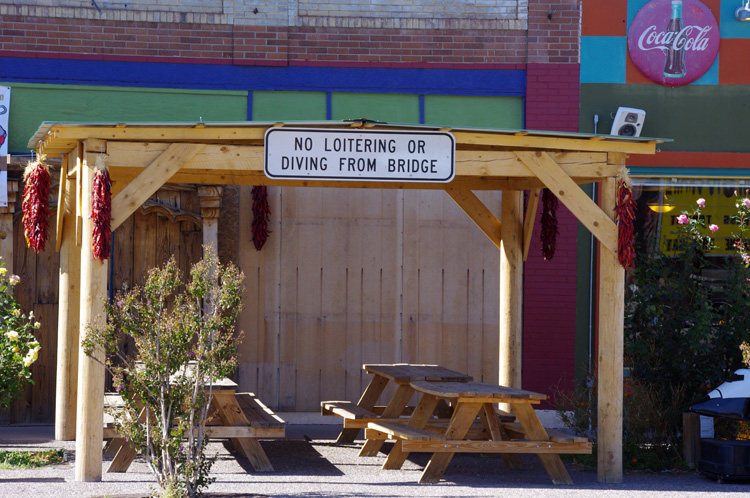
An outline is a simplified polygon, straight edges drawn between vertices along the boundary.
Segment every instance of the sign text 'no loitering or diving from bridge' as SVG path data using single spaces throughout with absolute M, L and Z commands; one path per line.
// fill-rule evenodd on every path
M 264 172 L 271 179 L 303 179 L 351 181 L 438 182 L 450 182 L 455 176 L 455 139 L 451 133 L 441 132 L 379 131 L 284 128 L 270 128 L 265 135 Z

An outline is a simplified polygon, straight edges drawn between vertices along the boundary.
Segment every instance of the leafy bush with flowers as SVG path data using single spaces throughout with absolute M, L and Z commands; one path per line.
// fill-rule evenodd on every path
M 750 199 L 737 200 L 738 219 L 741 235 L 734 234 L 740 256 L 706 256 L 714 245 L 712 235 L 731 228 L 706 223 L 702 212 L 706 200 L 698 198 L 695 208 L 676 217 L 677 226 L 675 252 L 668 254 L 661 251 L 658 241 L 652 240 L 649 247 L 638 247 L 635 270 L 628 276 L 625 317 L 625 366 L 628 370 L 624 395 L 624 465 L 646 461 L 660 469 L 680 466 L 682 449 L 682 415 L 693 404 L 742 366 L 742 353 L 740 346 L 748 340 L 750 333 L 750 257 L 745 253 L 750 215 Z M 595 393 L 595 387 L 585 386 L 578 395 L 569 393 L 559 397 L 558 411 L 568 410 L 568 428 L 580 427 L 579 412 L 587 417 L 595 435 L 595 403 L 570 412 L 570 407 Z M 720 286 L 706 275 L 719 267 L 727 277 Z M 647 454 L 657 458 L 646 458 Z
M 180 272 L 173 256 L 163 267 L 150 270 L 145 285 L 117 295 L 113 302 L 104 304 L 108 320 L 104 329 L 90 329 L 84 341 L 85 352 L 91 356 L 96 348 L 101 348 L 107 353 L 106 367 L 112 373 L 114 387 L 124 401 L 125 407 L 111 410 L 119 432 L 133 447 L 143 454 L 160 487 L 162 497 L 197 497 L 213 480 L 209 475 L 215 456 L 209 457 L 206 452 L 205 424 L 210 412 L 212 380 L 232 375 L 236 368 L 236 345 L 238 340 L 234 328 L 240 309 L 243 274 L 233 265 L 220 266 L 213 250 L 208 249 L 203 260 L 192 266 L 189 282 L 183 286 Z M 135 353 L 128 357 L 120 346 L 129 337 L 135 342 Z
M 0 328 L 0 408 L 9 409 L 13 401 L 21 395 L 27 385 L 33 382 L 31 378 L 31 365 L 37 360 L 39 351 L 41 347 L 33 332 L 41 326 L 35 319 L 33 311 L 26 314 L 22 312 L 13 292 L 14 286 L 18 284 L 21 279 L 16 275 L 9 275 L 2 261 L 0 261 L 0 317 L 2 321 Z

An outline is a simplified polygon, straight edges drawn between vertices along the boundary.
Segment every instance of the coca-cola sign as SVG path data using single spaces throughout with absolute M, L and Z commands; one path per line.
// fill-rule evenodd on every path
M 697 0 L 652 0 L 640 9 L 631 23 L 628 35 L 628 51 L 635 66 L 647 77 L 654 82 L 668 86 L 677 86 L 686 85 L 700 78 L 712 65 L 718 55 L 720 36 L 718 25 L 714 16 L 704 4 Z

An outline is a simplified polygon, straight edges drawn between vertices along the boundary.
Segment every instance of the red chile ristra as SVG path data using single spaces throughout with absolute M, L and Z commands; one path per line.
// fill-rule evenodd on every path
M 618 258 L 622 266 L 626 269 L 634 267 L 635 250 L 634 226 L 636 203 L 631 188 L 625 180 L 620 179 L 618 185 L 616 206 L 615 207 L 615 217 L 618 227 Z
M 556 248 L 556 238 L 559 232 L 558 227 L 557 213 L 558 205 L 558 200 L 554 194 L 548 189 L 544 189 L 542 195 L 541 235 L 540 236 L 543 256 L 545 260 L 551 260 L 554 256 Z
M 268 221 L 270 214 L 270 210 L 267 197 L 267 187 L 263 186 L 254 186 L 252 189 L 253 204 L 252 208 L 253 210 L 252 233 L 253 242 L 256 250 L 261 250 L 267 239 L 269 234 L 268 227 Z
M 103 262 L 110 256 L 111 238 L 111 181 L 107 168 L 97 168 L 94 175 L 92 193 L 92 210 L 90 218 L 93 220 L 93 249 L 94 257 Z
M 24 233 L 27 245 L 37 253 L 44 252 L 48 228 L 49 204 L 50 175 L 46 166 L 40 161 L 28 163 L 24 173 L 24 188 L 22 205 Z

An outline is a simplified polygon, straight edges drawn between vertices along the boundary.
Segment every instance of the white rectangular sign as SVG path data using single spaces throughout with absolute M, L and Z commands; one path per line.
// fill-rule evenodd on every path
M 9 120 L 10 98 L 11 87 L 0 87 L 0 156 L 7 156 L 8 152 L 8 136 Z M 0 207 L 7 207 L 8 203 L 7 182 L 7 164 L 0 169 Z
M 304 179 L 358 181 L 429 182 L 449 182 L 455 177 L 455 140 L 452 134 L 445 132 L 417 132 L 407 131 L 304 129 L 297 128 L 270 128 L 265 135 L 264 172 L 271 179 Z

